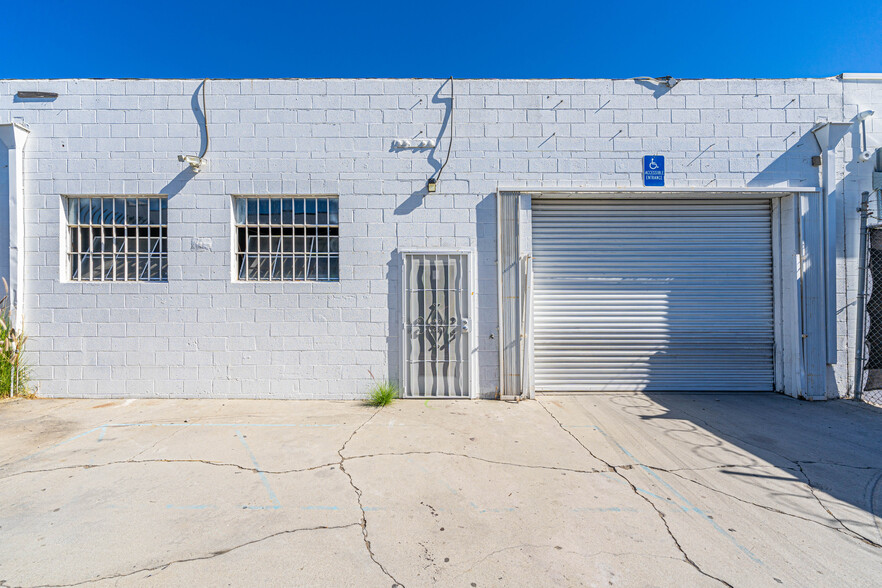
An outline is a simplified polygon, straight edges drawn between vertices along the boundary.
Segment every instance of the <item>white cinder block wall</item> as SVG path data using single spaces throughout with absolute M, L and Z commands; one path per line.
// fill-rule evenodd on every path
M 836 381 L 838 390 L 853 390 L 855 362 L 856 323 L 857 317 L 858 260 L 860 239 L 860 215 L 854 213 L 861 204 L 861 193 L 873 190 L 872 176 L 876 158 L 860 164 L 855 158 L 863 149 L 861 131 L 856 123 L 853 131 L 842 140 L 842 163 L 838 172 L 838 179 L 843 192 L 842 207 L 843 212 L 839 238 L 840 248 L 836 255 L 848 262 L 839 264 L 839 274 L 837 278 L 837 306 L 839 321 L 840 346 L 849 344 L 850 352 L 836 368 Z M 866 121 L 867 147 L 873 150 L 882 147 L 882 76 L 874 75 L 865 76 L 850 74 L 843 81 L 843 120 L 852 121 L 861 111 L 872 110 L 875 114 Z M 868 226 L 879 224 L 882 213 L 878 205 L 879 201 L 878 194 L 870 198 Z
M 449 86 L 442 79 L 212 80 L 206 85 L 210 141 L 208 170 L 194 176 L 176 156 L 199 152 L 201 136 L 197 90 L 201 80 L 0 80 L 0 122 L 24 122 L 31 130 L 25 156 L 27 284 L 25 324 L 39 393 L 46 396 L 353 398 L 365 393 L 372 376 L 399 378 L 399 249 L 468 247 L 477 254 L 480 395 L 494 398 L 498 387 L 495 196 L 498 185 L 640 187 L 642 155 L 666 155 L 668 187 L 819 186 L 819 175 L 809 158 L 819 152 L 810 131 L 815 122 L 854 116 L 854 99 L 845 104 L 841 79 L 779 80 L 683 80 L 671 90 L 632 80 L 455 80 L 454 149 L 435 194 L 424 195 L 424 185 L 446 153 L 450 130 L 438 137 L 449 106 Z M 247 284 L 231 282 L 231 194 L 316 194 L 340 195 L 340 283 Z M 60 279 L 60 194 L 153 194 L 168 194 L 169 271 L 167 283 L 66 283 Z M 841 359 L 836 384 L 841 395 L 850 389 L 853 323 L 845 312 L 840 325 Z M 839 235 L 842 276 L 856 273 L 845 233 L 857 222 L 856 204 L 843 201 L 843 234 Z M 418 136 L 440 139 L 436 152 L 392 151 L 391 140 Z M 847 158 L 845 143 L 840 174 L 846 181 L 848 199 L 860 198 L 847 182 L 852 173 L 870 173 Z M 57 91 L 58 99 L 38 102 L 15 99 L 17 90 Z M 839 308 L 852 308 L 856 292 L 843 278 Z

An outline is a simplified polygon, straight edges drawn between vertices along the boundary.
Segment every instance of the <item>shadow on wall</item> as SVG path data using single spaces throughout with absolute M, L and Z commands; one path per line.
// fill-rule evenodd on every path
M 882 416 L 882 410 L 845 400 L 837 400 L 821 403 L 801 402 L 776 394 L 743 394 L 715 395 L 648 393 L 615 397 L 613 402 L 624 412 L 642 419 L 642 425 L 651 429 L 657 445 L 690 446 L 689 453 L 720 465 L 706 476 L 686 470 L 677 476 L 696 479 L 700 485 L 711 483 L 716 487 L 747 487 L 753 495 L 758 487 L 786 507 L 786 512 L 836 528 L 842 528 L 877 546 L 882 545 L 882 441 L 878 425 Z M 835 500 L 825 499 L 823 508 L 815 491 L 821 491 Z M 763 468 L 770 465 L 788 473 L 783 476 Z M 736 451 L 722 443 L 722 439 L 744 451 Z M 801 482 L 809 485 L 811 492 L 807 492 Z
M 635 79 L 634 82 L 638 85 L 642 86 L 653 91 L 653 98 L 657 99 L 671 91 L 672 88 L 658 81 L 643 80 Z
M 402 279 L 403 261 L 400 250 L 396 248 L 391 253 L 391 257 L 387 265 L 387 275 L 388 293 L 387 297 L 388 319 L 388 334 L 386 338 L 388 380 L 396 381 L 402 390 L 404 386 L 404 374 L 401 366 L 403 323 L 402 294 Z
M 437 174 L 442 165 L 442 161 L 436 157 L 436 152 L 441 146 L 442 138 L 446 136 L 448 141 L 452 139 L 447 132 L 452 114 L 452 100 L 449 96 L 445 98 L 441 94 L 442 90 L 450 83 L 450 79 L 441 84 L 431 99 L 433 104 L 445 104 L 445 114 L 436 139 L 436 146 L 428 151 L 427 160 L 432 169 L 431 173 L 427 175 L 427 180 Z M 394 215 L 406 215 L 419 207 L 428 193 L 427 189 L 424 184 L 419 190 L 412 193 L 405 201 L 398 205 L 394 211 Z M 449 143 L 445 143 L 444 148 L 448 147 Z
M 814 168 L 811 163 L 811 156 L 819 155 L 820 151 L 813 134 L 809 131 L 797 139 L 793 145 L 781 154 L 746 184 L 750 187 L 770 187 L 778 185 L 792 185 L 792 181 L 807 177 L 808 181 L 797 187 L 819 187 L 820 179 L 818 168 Z M 784 144 L 794 138 L 788 137 L 782 140 Z
M 187 164 L 187 168 L 178 173 L 170 182 L 160 189 L 160 194 L 166 194 L 170 199 L 179 193 L 196 174 Z
M 864 151 L 864 133 L 860 122 L 854 116 L 854 125 L 848 129 L 851 133 L 851 156 L 845 166 L 846 172 L 845 176 L 840 183 L 844 183 L 846 177 L 855 186 L 864 186 L 871 187 L 875 161 L 875 157 L 871 157 L 868 161 L 862 162 L 858 160 L 858 156 Z M 860 190 L 852 190 L 854 206 L 856 209 L 860 204 Z M 871 141 L 867 146 L 871 152 L 876 153 Z M 843 187 L 837 186 L 837 190 Z
M 200 144 L 198 153 L 208 149 L 209 143 L 209 137 L 206 122 L 206 115 L 203 111 L 199 103 L 201 91 L 205 81 L 203 81 L 197 87 L 191 97 L 191 110 L 194 112 L 195 122 L 200 130 Z M 187 163 L 181 163 L 185 167 L 175 177 L 162 188 L 160 192 L 167 195 L 171 198 L 179 193 L 193 177 L 197 174 Z

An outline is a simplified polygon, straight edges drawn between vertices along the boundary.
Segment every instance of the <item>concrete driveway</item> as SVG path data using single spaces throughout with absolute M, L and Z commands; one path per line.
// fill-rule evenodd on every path
M 772 394 L 547 396 L 518 404 L 489 401 L 400 401 L 379 411 L 355 403 L 294 401 L 60 400 L 13 401 L 0 405 L 0 586 L 141 585 L 415 586 L 602 585 L 879 586 L 882 582 L 882 411 L 845 401 L 811 404 Z

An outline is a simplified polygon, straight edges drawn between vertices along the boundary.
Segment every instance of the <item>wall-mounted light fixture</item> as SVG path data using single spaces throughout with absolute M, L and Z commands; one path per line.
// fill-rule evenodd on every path
M 178 157 L 179 161 L 187 163 L 191 168 L 194 172 L 198 173 L 203 167 L 207 165 L 207 160 L 201 157 L 193 155 L 179 155 Z

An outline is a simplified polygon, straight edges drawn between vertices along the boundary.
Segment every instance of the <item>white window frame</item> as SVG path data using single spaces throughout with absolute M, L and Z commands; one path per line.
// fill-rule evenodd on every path
M 232 194 L 231 199 L 231 277 L 233 282 L 254 284 L 259 283 L 340 283 L 339 212 L 339 196 L 335 194 Z M 246 247 L 242 251 L 242 237 Z
M 61 198 L 61 281 L 81 284 L 109 282 L 168 283 L 168 197 L 164 194 L 63 194 Z M 89 202 L 89 214 L 81 213 L 85 202 Z M 93 249 L 97 239 L 101 240 L 100 250 Z M 88 264 L 88 276 L 82 273 L 84 263 Z M 92 204 L 98 202 L 97 214 Z

